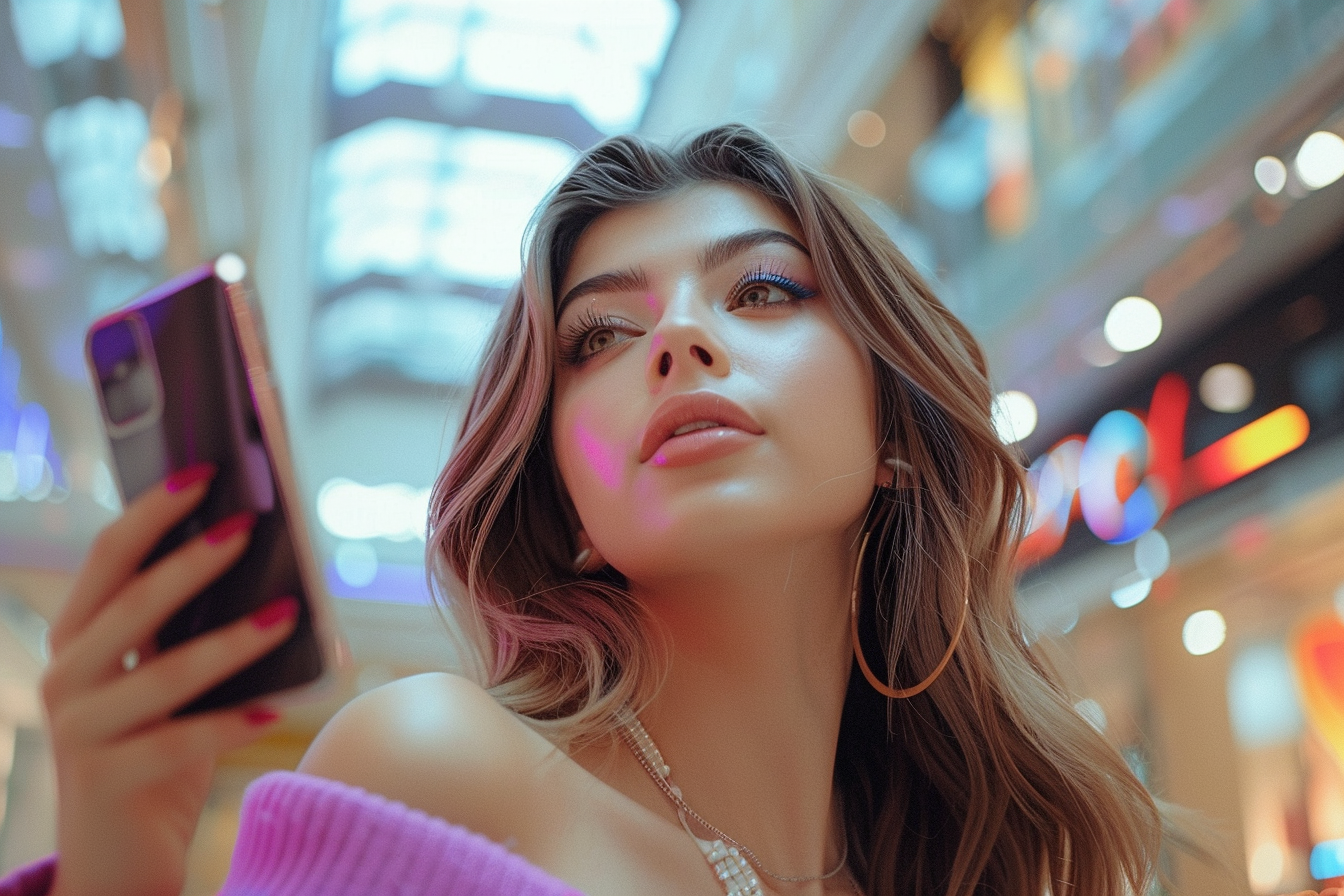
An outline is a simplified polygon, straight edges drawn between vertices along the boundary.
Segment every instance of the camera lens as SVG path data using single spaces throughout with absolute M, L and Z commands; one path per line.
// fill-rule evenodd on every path
M 97 330 L 91 338 L 90 352 L 98 377 L 107 419 L 110 424 L 119 427 L 133 423 L 154 411 L 156 407 L 158 390 L 157 380 L 152 361 L 144 356 L 138 331 L 143 328 L 137 318 L 129 316 Z

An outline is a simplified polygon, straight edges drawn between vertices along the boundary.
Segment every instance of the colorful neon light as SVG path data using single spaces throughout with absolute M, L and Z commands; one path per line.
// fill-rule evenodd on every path
M 1200 494 L 1220 487 L 1300 447 L 1309 435 L 1309 422 L 1304 410 L 1294 405 L 1285 405 L 1228 435 L 1191 457 L 1185 465 L 1187 483 Z
M 1315 844 L 1310 854 L 1309 863 L 1311 876 L 1318 880 L 1328 880 L 1344 877 L 1344 839 L 1336 839 Z
M 1072 522 L 1080 517 L 1097 537 L 1111 544 L 1130 542 L 1156 526 L 1183 502 L 1223 486 L 1302 446 L 1311 428 L 1305 412 L 1295 405 L 1285 405 L 1233 432 L 1189 458 L 1184 457 L 1184 429 L 1190 401 L 1190 387 L 1179 375 L 1168 373 L 1157 382 L 1146 418 L 1133 411 L 1116 410 L 1103 415 L 1086 438 L 1078 434 L 1066 437 L 1033 463 L 1027 472 L 1032 501 L 1032 518 L 1017 557 L 1020 567 L 1036 562 L 1058 551 Z
M 1141 420 L 1129 411 L 1108 412 L 1099 420 L 1084 444 L 1079 463 L 1079 495 L 1082 515 L 1089 528 L 1103 540 L 1112 543 L 1122 543 L 1132 540 L 1157 525 L 1170 501 L 1165 484 L 1150 475 L 1136 481 L 1135 472 L 1150 469 L 1151 439 Z
M 1310 723 L 1330 749 L 1340 766 L 1344 770 L 1344 622 L 1332 612 L 1323 614 L 1309 621 L 1299 629 L 1291 642 L 1303 708 Z

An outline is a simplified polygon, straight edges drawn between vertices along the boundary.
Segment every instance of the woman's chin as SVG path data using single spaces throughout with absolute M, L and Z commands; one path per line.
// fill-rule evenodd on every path
M 745 521 L 739 516 L 729 519 L 722 515 L 657 531 L 625 532 L 610 549 L 602 549 L 607 560 L 633 584 L 654 584 L 699 578 L 729 578 L 745 575 L 766 575 L 770 569 L 792 564 L 814 551 L 832 552 L 852 545 L 860 522 L 853 520 L 822 528 L 798 526 L 799 516 L 788 517 L 776 512 L 759 520 Z

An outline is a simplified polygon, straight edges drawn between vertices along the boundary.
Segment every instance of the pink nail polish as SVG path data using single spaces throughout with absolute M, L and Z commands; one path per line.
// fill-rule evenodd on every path
M 217 469 L 213 463 L 203 462 L 176 471 L 167 477 L 165 481 L 165 487 L 168 492 L 173 493 L 181 492 L 189 487 L 212 477 Z
M 209 545 L 219 545 L 237 533 L 250 530 L 256 524 L 256 515 L 249 512 L 244 512 L 235 514 L 216 523 L 205 532 L 204 539 Z
M 293 596 L 284 596 L 273 600 L 254 613 L 251 618 L 254 625 L 257 629 L 266 629 L 294 618 L 298 612 L 298 602 Z
M 279 714 L 273 710 L 262 707 L 257 707 L 246 711 L 244 717 L 247 723 L 254 726 L 260 726 L 268 724 L 279 719 Z

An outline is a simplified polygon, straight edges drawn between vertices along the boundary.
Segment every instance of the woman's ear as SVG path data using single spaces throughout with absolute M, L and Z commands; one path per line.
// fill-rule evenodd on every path
M 579 529 L 577 539 L 579 549 L 572 562 L 572 568 L 575 574 L 583 575 L 595 572 L 607 565 L 605 560 L 592 543 L 585 530 Z

